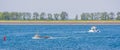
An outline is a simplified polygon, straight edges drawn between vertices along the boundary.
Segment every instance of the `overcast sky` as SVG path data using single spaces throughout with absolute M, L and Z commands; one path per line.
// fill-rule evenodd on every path
M 103 11 L 110 12 L 116 12 L 120 11 L 120 0 L 0 0 L 0 11 L 4 11 L 2 12 L 6 11 L 13 12 L 13 11 L 17 12 L 15 11 L 20 12 L 39 12 L 54 13 L 61 13 L 59 12 L 64 11 L 68 12 L 68 13 L 70 16 L 71 17 L 76 14 L 79 14 L 83 12 L 105 12 Z

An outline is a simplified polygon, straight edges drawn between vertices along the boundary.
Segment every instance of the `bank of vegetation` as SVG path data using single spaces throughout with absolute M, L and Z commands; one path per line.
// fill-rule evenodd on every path
M 36 20 L 34 21 L 38 20 L 42 20 L 45 21 L 43 20 L 57 21 L 65 21 L 63 20 L 67 21 L 65 20 L 70 21 L 72 20 L 73 21 L 81 20 L 84 21 L 85 20 L 90 21 L 88 20 L 92 21 L 90 20 L 94 21 L 95 20 L 104 20 L 102 21 L 106 20 L 104 21 L 109 20 L 120 20 L 120 12 L 115 13 L 113 12 L 100 12 L 86 13 L 88 12 L 85 13 L 77 14 L 73 17 L 75 18 L 70 19 L 70 17 L 68 13 L 64 11 L 60 12 L 62 13 L 51 13 L 39 12 L 41 13 L 37 12 L 32 12 L 34 13 L 26 12 L 0 12 L 0 20 L 19 20 L 23 21 L 27 20 L 29 21 L 32 20 L 32 21 Z

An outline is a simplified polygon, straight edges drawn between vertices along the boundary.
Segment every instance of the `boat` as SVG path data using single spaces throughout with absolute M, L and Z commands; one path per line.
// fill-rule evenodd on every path
M 100 32 L 97 28 L 96 26 L 92 26 L 90 30 L 87 32 Z
M 37 34 L 35 34 L 33 38 L 32 36 L 32 39 L 40 39 L 41 37 Z

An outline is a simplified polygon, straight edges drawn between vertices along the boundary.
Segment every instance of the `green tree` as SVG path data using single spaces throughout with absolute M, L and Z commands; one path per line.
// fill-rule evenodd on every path
M 95 13 L 94 14 L 94 18 L 93 16 L 94 20 L 100 20 L 101 14 L 102 13 L 97 12 Z
M 82 13 L 81 16 L 81 20 L 88 20 L 87 15 L 86 17 L 86 13 Z
M 101 20 L 108 20 L 109 18 L 108 14 L 106 13 L 108 12 L 105 12 L 101 13 Z
M 4 13 L 0 12 L 0 20 L 3 20 L 3 14 Z
M 22 12 L 20 16 L 22 17 L 22 20 L 30 20 L 31 16 L 31 13 L 27 12 L 23 12 L 23 14 Z
M 22 14 L 22 18 L 21 16 L 22 20 L 26 20 L 26 16 L 25 18 L 26 15 L 24 11 Z
M 116 20 L 120 20 L 120 12 L 117 12 L 116 16 L 117 14 L 117 16 Z
M 91 19 L 91 14 L 89 13 L 85 13 L 85 18 L 86 16 L 87 20 L 91 20 L 92 18 Z
M 57 13 L 54 14 L 54 19 L 56 20 L 60 20 L 59 17 L 60 15 Z
M 6 20 L 10 20 L 10 16 L 9 18 L 10 15 L 9 12 L 3 12 L 3 19 Z
M 40 15 L 40 20 L 45 20 L 45 13 L 43 11 Z
M 48 13 L 48 20 L 53 20 L 52 15 L 51 13 Z
M 63 20 L 68 20 L 68 13 L 64 11 L 62 11 L 60 15 L 62 21 Z
M 30 20 L 31 18 L 31 13 L 27 12 L 25 13 L 26 15 L 26 20 Z M 37 15 L 37 17 L 38 17 L 38 16 Z
M 114 20 L 114 16 L 115 16 L 113 12 L 110 12 L 109 14 L 109 18 L 110 20 Z
M 9 14 L 10 20 L 21 20 L 21 13 L 19 12 L 9 12 L 10 16 Z
M 94 16 L 95 18 L 94 13 L 91 13 L 90 18 L 91 16 L 91 20 L 94 20 Z
M 76 15 L 75 18 L 75 20 L 78 20 L 78 15 Z
M 81 20 L 85 20 L 85 14 L 83 12 L 81 15 Z
M 19 18 L 19 20 L 23 20 L 23 13 L 21 12 L 19 12 L 19 16 L 18 14 Z
M 38 12 L 34 12 L 33 15 L 33 19 L 36 20 L 40 19 L 39 14 Z

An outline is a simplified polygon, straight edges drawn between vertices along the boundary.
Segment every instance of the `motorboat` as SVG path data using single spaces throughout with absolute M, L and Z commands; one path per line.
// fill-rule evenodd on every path
M 98 27 L 92 26 L 90 30 L 87 32 L 101 32 L 96 28 Z
M 34 39 L 47 39 L 52 37 L 49 36 L 41 36 L 37 34 L 36 34 L 31 38 Z
M 37 34 L 35 34 L 33 38 L 32 36 L 32 39 L 40 39 L 41 37 Z

